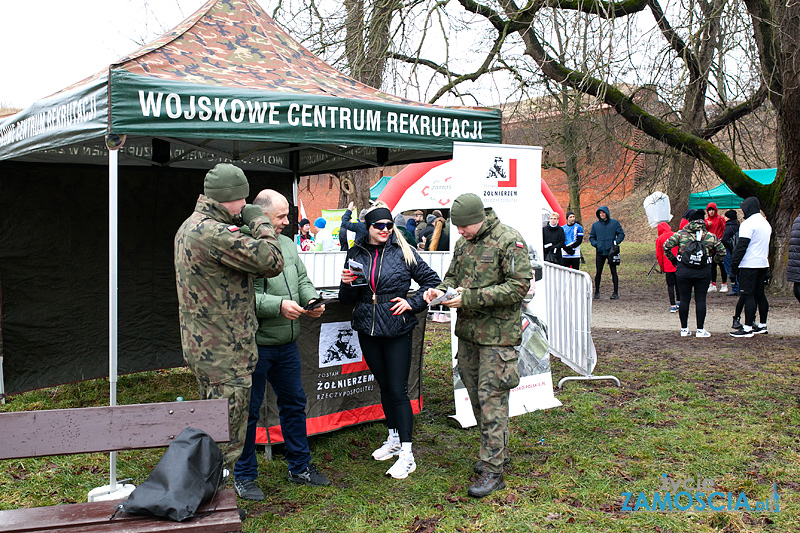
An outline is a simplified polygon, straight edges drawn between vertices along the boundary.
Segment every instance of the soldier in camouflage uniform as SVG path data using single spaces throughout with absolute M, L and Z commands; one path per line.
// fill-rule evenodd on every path
M 707 263 L 697 268 L 686 265 L 677 258 L 685 255 L 686 247 L 692 242 L 699 239 L 705 249 L 706 256 L 721 264 L 726 254 L 724 246 L 714 233 L 706 230 L 703 209 L 697 209 L 688 214 L 688 224 L 668 238 L 663 245 L 663 250 L 667 259 L 676 265 L 676 280 L 679 296 L 679 317 L 681 324 L 681 336 L 685 337 L 691 334 L 688 327 L 688 318 L 690 302 L 694 291 L 697 330 L 695 336 L 699 338 L 705 338 L 710 337 L 710 333 L 703 328 L 707 310 L 706 301 L 706 296 L 711 278 L 711 263 Z M 678 246 L 678 257 L 673 254 L 672 249 Z
M 481 435 L 480 459 L 474 470 L 482 476 L 468 489 L 469 496 L 482 497 L 504 488 L 503 467 L 509 462 L 508 445 L 509 391 L 520 383 L 516 347 L 521 343 L 521 302 L 529 290 L 533 276 L 528 254 L 528 248 L 520 234 L 512 228 L 502 224 L 491 208 L 484 208 L 479 197 L 472 193 L 459 196 L 453 203 L 451 218 L 461 237 L 456 243 L 451 264 L 443 281 L 437 288 L 426 291 L 425 298 L 428 302 L 441 295 L 447 287 L 456 287 L 461 295 L 442 303 L 458 311 L 455 332 L 459 339 L 457 356 L 459 373 L 468 392 Z
M 271 277 L 279 274 L 283 267 L 283 259 L 274 229 L 260 207 L 246 204 L 245 199 L 249 192 L 249 184 L 242 170 L 232 164 L 217 164 L 205 177 L 204 194 L 199 196 L 194 212 L 182 225 L 175 236 L 174 254 L 182 345 L 184 359 L 198 380 L 201 399 L 228 398 L 231 442 L 221 445 L 228 472 L 232 472 L 245 440 L 252 373 L 258 359 L 255 335 L 257 328 L 253 282 L 255 276 Z M 239 227 L 243 223 L 251 228 L 252 236 L 244 235 Z

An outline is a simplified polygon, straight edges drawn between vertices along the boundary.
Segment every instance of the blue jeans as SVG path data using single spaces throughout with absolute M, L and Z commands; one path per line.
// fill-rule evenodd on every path
M 307 438 L 306 421 L 306 398 L 301 379 L 301 361 L 297 344 L 293 342 L 288 344 L 276 346 L 258 346 L 259 359 L 252 376 L 252 386 L 246 438 L 242 454 L 234 469 L 235 479 L 256 479 L 258 475 L 258 466 L 255 448 L 255 435 L 260 410 L 268 381 L 276 395 L 281 429 L 285 445 L 285 455 L 290 472 L 300 473 L 312 462 Z

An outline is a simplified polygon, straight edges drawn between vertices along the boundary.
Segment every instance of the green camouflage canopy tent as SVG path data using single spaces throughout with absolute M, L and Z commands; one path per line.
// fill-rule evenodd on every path
M 247 172 L 253 192 L 269 186 L 296 200 L 299 176 L 352 169 L 451 158 L 453 140 L 487 143 L 500 143 L 500 111 L 474 108 L 450 108 L 417 103 L 370 88 L 336 71 L 290 38 L 257 4 L 248 0 L 212 0 L 172 31 L 100 72 L 0 122 L 0 280 L 3 303 L 2 342 L 7 390 L 13 392 L 106 375 L 105 355 L 116 365 L 117 297 L 119 302 L 119 369 L 125 373 L 181 364 L 171 243 L 177 226 L 192 212 L 206 170 L 219 162 L 233 161 Z

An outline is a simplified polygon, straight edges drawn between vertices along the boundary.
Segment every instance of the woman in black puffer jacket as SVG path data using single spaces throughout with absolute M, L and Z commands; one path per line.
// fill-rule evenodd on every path
M 800 301 L 800 214 L 794 220 L 791 228 L 788 255 L 787 280 L 793 283 L 793 293 L 797 300 Z
M 389 429 L 389 437 L 372 455 L 378 461 L 400 456 L 386 474 L 401 480 L 415 470 L 416 466 L 411 448 L 411 438 L 413 426 L 413 415 L 407 389 L 412 351 L 412 336 L 414 328 L 418 322 L 415 315 L 428 307 L 423 298 L 424 291 L 441 283 L 438 275 L 427 265 L 398 232 L 391 213 L 385 206 L 377 206 L 364 215 L 369 234 L 358 239 L 348 253 L 339 293 L 339 300 L 346 305 L 354 305 L 352 327 L 357 331 L 364 358 L 379 385 L 382 405 Z M 363 265 L 367 285 L 352 286 L 355 277 L 348 267 L 350 259 Z M 412 278 L 420 287 L 415 296 L 408 298 Z

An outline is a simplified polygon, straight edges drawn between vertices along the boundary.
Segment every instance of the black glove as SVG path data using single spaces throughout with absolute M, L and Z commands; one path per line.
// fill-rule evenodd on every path
M 565 252 L 566 250 L 567 255 L 573 255 L 574 253 L 574 248 L 570 246 L 566 247 L 564 247 Z
M 240 215 L 244 224 L 250 226 L 252 221 L 259 216 L 264 216 L 264 214 L 261 207 L 256 205 L 248 204 L 242 208 Z

